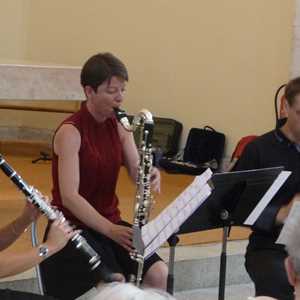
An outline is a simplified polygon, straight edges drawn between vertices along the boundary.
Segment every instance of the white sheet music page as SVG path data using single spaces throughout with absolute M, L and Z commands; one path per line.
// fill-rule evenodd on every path
M 289 171 L 281 171 L 280 173 L 269 188 L 265 194 L 262 198 L 248 217 L 243 224 L 247 225 L 252 226 L 256 221 L 263 211 L 273 198 L 274 196 L 287 179 L 290 176 L 291 172 Z
M 205 200 L 211 194 L 211 189 L 207 183 L 207 181 L 212 177 L 212 171 L 208 168 L 204 173 L 196 177 L 192 183 L 166 208 L 154 219 L 144 226 L 142 228 L 142 237 L 145 247 L 145 257 L 152 253 L 166 241 L 170 235 L 177 231 L 182 224 Z
M 284 225 L 278 238 L 276 242 L 276 243 L 286 245 L 291 238 L 290 234 L 291 236 L 295 230 L 295 228 L 299 227 L 300 213 L 300 202 L 294 202 L 290 211 L 287 218 L 286 219 Z
M 210 196 L 212 189 L 207 183 L 202 188 L 182 209 L 177 211 L 177 215 L 173 217 L 167 225 L 162 229 L 145 249 L 144 253 L 144 257 L 147 258 L 153 253 L 174 233 L 175 233 L 188 217 Z

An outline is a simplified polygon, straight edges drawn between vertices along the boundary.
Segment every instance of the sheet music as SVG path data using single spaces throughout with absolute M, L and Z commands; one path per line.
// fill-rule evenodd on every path
M 294 232 L 296 227 L 297 228 L 299 227 L 300 219 L 300 202 L 294 202 L 294 203 L 289 213 L 287 219 L 286 217 L 285 223 L 277 240 L 276 243 L 286 245 L 287 243 L 290 239 L 290 234 Z
M 173 217 L 170 221 L 156 236 L 146 248 L 144 253 L 144 257 L 147 258 L 159 248 L 174 232 L 178 231 L 179 228 L 196 209 L 210 196 L 212 189 L 207 183 L 202 188 L 200 192 L 191 199 L 182 209 L 177 211 L 177 215 Z
M 212 170 L 208 169 L 199 176 L 195 177 L 194 181 L 190 185 L 170 204 L 155 218 L 142 227 L 142 239 L 146 248 L 149 244 L 155 237 L 170 221 L 170 220 L 176 216 L 179 210 L 183 208 L 190 199 L 196 195 L 212 176 Z
M 256 221 L 266 207 L 283 184 L 290 175 L 292 173 L 289 171 L 281 171 L 273 183 L 269 188 L 265 194 L 251 213 L 243 224 L 248 225 L 252 226 Z
M 210 194 L 211 189 L 206 182 L 212 177 L 212 171 L 208 168 L 205 172 L 195 178 L 193 182 L 166 208 L 161 213 L 161 214 L 144 226 L 142 228 L 142 239 L 146 248 L 151 249 L 146 251 L 148 253 L 152 252 L 152 248 L 156 250 L 162 243 L 164 243 L 171 234 L 177 231 L 180 226 Z M 154 241 L 155 239 L 155 243 L 153 246 L 149 247 Z

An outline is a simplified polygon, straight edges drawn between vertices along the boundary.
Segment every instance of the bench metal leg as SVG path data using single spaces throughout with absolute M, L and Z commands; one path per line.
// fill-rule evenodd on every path
M 32 245 L 33 247 L 37 247 L 39 245 L 38 241 L 37 232 L 37 223 L 35 222 L 33 222 L 31 226 L 31 235 Z M 40 268 L 39 263 L 35 268 L 37 279 L 39 291 L 41 295 L 44 295 L 44 292 L 42 280 Z

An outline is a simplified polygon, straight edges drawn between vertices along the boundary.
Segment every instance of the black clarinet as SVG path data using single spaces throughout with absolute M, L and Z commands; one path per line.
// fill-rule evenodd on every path
M 0 167 L 2 170 L 11 180 L 24 194 L 27 200 L 35 206 L 52 221 L 59 218 L 65 221 L 65 219 L 62 213 L 56 209 L 55 209 L 43 199 L 43 197 L 39 191 L 32 186 L 29 186 L 21 177 L 5 160 L 1 154 L 0 156 Z M 87 242 L 85 238 L 78 233 L 77 232 L 71 240 L 76 248 L 86 255 L 87 258 L 92 270 L 93 270 L 99 266 L 101 262 L 100 257 L 97 253 Z
M 133 132 L 138 129 L 139 133 L 138 151 L 139 153 L 139 163 L 136 182 L 137 187 L 135 201 L 136 201 L 134 213 L 133 227 L 133 234 L 132 239 L 135 250 L 130 253 L 131 258 L 138 263 L 137 274 L 132 276 L 131 281 L 137 285 L 135 286 L 140 286 L 142 279 L 144 264 L 144 251 L 145 247 L 141 237 L 141 230 L 144 225 L 148 223 L 150 215 L 151 208 L 153 204 L 153 197 L 151 193 L 151 178 L 152 156 L 152 141 L 154 125 L 153 117 L 150 111 L 143 109 L 133 118 L 132 124 L 130 124 L 125 111 L 118 108 L 114 108 L 116 117 L 123 127 L 128 131 Z

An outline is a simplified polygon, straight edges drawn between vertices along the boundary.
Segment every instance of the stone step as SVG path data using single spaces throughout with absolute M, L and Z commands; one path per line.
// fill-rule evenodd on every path
M 174 285 L 175 291 L 180 291 L 194 289 L 214 287 L 218 286 L 219 282 L 221 243 L 214 243 L 195 246 L 181 246 L 176 248 L 175 257 L 175 268 L 174 266 L 175 280 Z M 247 241 L 230 241 L 227 245 L 227 261 L 226 284 L 231 285 L 249 283 L 250 279 L 244 267 L 244 255 L 247 243 Z M 168 262 L 169 248 L 163 248 L 159 250 L 159 253 L 163 259 Z
M 8 289 L 21 291 L 35 293 L 39 294 L 39 291 L 35 274 L 33 274 L 33 277 L 29 278 L 20 279 L 5 281 L 0 282 L 0 289 Z
M 179 292 L 175 293 L 175 296 L 177 300 L 217 300 L 218 298 L 218 288 L 205 288 L 201 289 L 196 289 L 188 291 Z M 225 291 L 225 296 L 224 298 L 228 300 L 247 300 L 248 297 L 254 295 L 254 289 L 253 284 L 247 283 L 249 284 L 231 285 L 227 285 Z
M 174 288 L 176 293 L 181 297 L 191 297 L 185 299 L 199 299 L 193 297 L 194 293 L 205 296 L 206 294 L 217 295 L 219 281 L 220 256 L 221 248 L 221 243 L 193 246 L 180 246 L 176 248 L 175 260 L 175 277 Z M 229 292 L 238 284 L 241 288 L 250 286 L 250 280 L 244 268 L 244 254 L 246 245 L 246 241 L 229 241 L 227 248 L 227 262 L 226 285 L 230 287 Z M 19 275 L 0 281 L 0 288 L 8 288 L 38 293 L 36 278 L 34 269 Z M 164 260 L 168 262 L 169 248 L 161 248 L 158 252 Z M 84 296 L 79 299 L 84 300 L 88 298 Z M 217 298 L 198 298 L 201 299 L 218 299 Z

